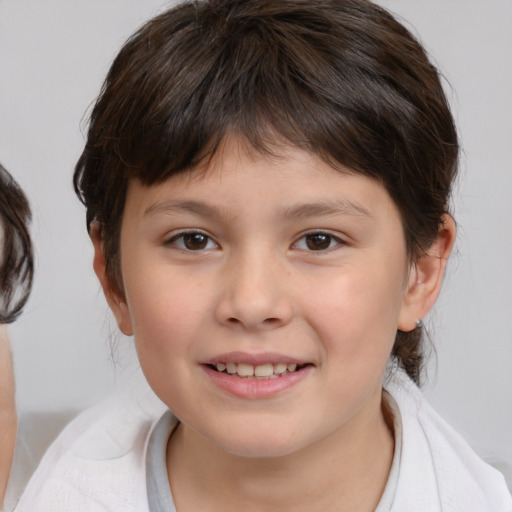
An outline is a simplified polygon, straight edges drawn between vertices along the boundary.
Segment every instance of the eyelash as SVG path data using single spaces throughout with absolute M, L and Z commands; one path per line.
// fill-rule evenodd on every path
M 191 230 L 178 233 L 165 242 L 165 245 L 173 245 L 179 249 L 188 252 L 200 252 L 219 248 L 218 244 L 206 233 L 198 230 Z M 339 246 L 346 243 L 338 237 L 326 231 L 312 231 L 302 235 L 292 246 L 292 248 L 308 252 L 315 252 L 320 253 L 329 252 Z M 194 249 L 187 245 L 186 236 L 193 236 L 204 237 L 203 241 L 199 238 L 200 246 Z M 325 237 L 322 245 L 322 238 L 316 241 L 320 243 L 321 247 L 315 249 L 308 245 L 308 237 Z M 305 247 L 300 247 L 301 241 L 303 241 Z M 204 242 L 204 246 L 201 246 L 201 242 Z M 210 247 L 212 243 L 215 247 Z M 326 246 L 321 246 L 326 244 Z

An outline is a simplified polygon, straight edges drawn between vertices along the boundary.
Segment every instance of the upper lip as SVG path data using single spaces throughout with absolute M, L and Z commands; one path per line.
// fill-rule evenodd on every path
M 227 364 L 228 363 L 239 363 L 257 366 L 262 364 L 277 363 L 304 365 L 309 363 L 309 361 L 291 356 L 277 353 L 264 353 L 254 354 L 243 352 L 229 352 L 214 357 L 203 362 L 203 364 L 215 365 L 221 363 Z

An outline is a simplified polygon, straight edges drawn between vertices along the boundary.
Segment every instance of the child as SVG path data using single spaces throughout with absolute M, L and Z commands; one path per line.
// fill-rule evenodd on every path
M 501 475 L 483 463 L 425 402 L 418 388 L 423 360 L 421 320 L 436 302 L 456 228 L 447 208 L 457 166 L 458 146 L 456 131 L 437 73 L 412 35 L 383 9 L 365 0 L 214 0 L 183 3 L 150 21 L 126 43 L 113 64 L 92 114 L 87 143 L 75 172 L 75 189 L 87 208 L 87 225 L 95 248 L 94 267 L 122 333 L 134 336 L 141 367 L 150 385 L 169 410 L 162 414 L 121 408 L 90 410 L 73 422 L 47 454 L 17 508 L 22 511 L 227 511 L 231 510 L 370 511 L 512 511 L 512 501 Z
M 30 218 L 30 209 L 24 193 L 6 169 L 0 163 L 0 508 L 2 508 L 9 472 L 12 460 L 16 436 L 17 421 L 14 398 L 14 381 L 10 349 L 5 324 L 13 322 L 20 313 L 28 298 L 31 288 L 33 276 L 33 262 L 32 247 L 28 229 Z

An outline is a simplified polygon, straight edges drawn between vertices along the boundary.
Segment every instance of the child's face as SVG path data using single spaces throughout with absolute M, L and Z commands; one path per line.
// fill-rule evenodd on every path
M 380 414 L 381 380 L 404 308 L 409 269 L 401 220 L 397 209 L 382 185 L 362 175 L 338 172 L 316 157 L 297 148 L 283 146 L 279 159 L 247 151 L 236 139 L 228 139 L 206 171 L 175 176 L 164 183 L 149 188 L 132 181 L 128 191 L 121 232 L 121 266 L 125 295 L 115 312 L 123 332 L 134 335 L 142 368 L 152 388 L 188 428 L 227 452 L 250 456 L 275 456 L 294 452 L 321 440 L 367 427 Z M 243 364 L 238 371 L 279 374 L 287 364 L 299 364 L 296 371 L 267 379 L 249 379 L 216 370 L 216 365 Z

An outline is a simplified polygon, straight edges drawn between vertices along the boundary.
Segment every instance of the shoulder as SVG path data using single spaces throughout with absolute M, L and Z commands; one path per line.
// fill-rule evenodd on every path
M 89 409 L 81 414 L 67 426 L 46 453 L 24 492 L 16 510 L 22 512 L 50 512 L 89 512 L 111 510 L 135 511 L 140 512 L 147 510 L 145 471 L 145 456 L 149 435 L 153 427 L 165 410 L 161 404 L 155 402 L 152 406 L 115 398 Z
M 390 376 L 385 388 L 396 401 L 402 419 L 402 454 L 400 464 L 400 476 L 392 511 L 401 512 L 409 509 L 415 503 L 415 510 L 422 511 L 442 510 L 454 512 L 462 510 L 470 512 L 505 512 L 512 511 L 512 500 L 503 477 L 498 471 L 480 459 L 463 438 L 429 405 L 416 385 L 402 371 L 396 371 Z

